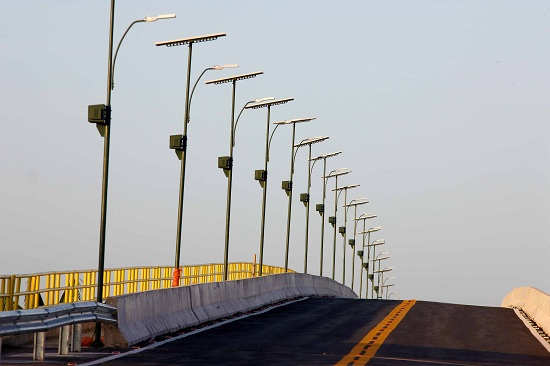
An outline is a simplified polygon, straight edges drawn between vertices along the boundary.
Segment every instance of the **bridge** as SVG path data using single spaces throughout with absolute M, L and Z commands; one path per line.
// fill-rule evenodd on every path
M 359 299 L 352 290 L 328 278 L 298 273 L 282 273 L 282 268 L 266 266 L 260 278 L 253 263 L 233 263 L 230 271 L 233 281 L 219 281 L 220 267 L 216 264 L 183 268 L 182 286 L 170 288 L 171 269 L 167 267 L 110 270 L 104 289 L 108 304 L 116 309 L 115 324 L 103 327 L 106 348 L 71 347 L 74 352 L 64 352 L 57 348 L 57 340 L 44 341 L 41 364 L 135 364 L 223 364 L 347 365 L 550 365 L 550 296 L 533 288 L 513 289 L 498 308 L 408 300 Z M 77 303 L 89 300 L 86 290 L 94 284 L 81 284 L 80 277 L 87 278 L 87 271 L 76 273 L 57 273 L 59 280 L 45 280 L 53 274 L 37 274 L 27 277 L 27 290 L 21 290 L 22 275 L 3 278 L 0 296 L 4 311 L 0 313 L 0 319 L 7 314 L 18 312 L 21 325 L 27 312 L 32 312 L 31 306 L 51 309 L 59 306 L 50 302 Z M 36 339 L 34 345 L 9 346 L 15 337 L 3 336 L 2 364 L 31 364 L 37 360 Z M 7 310 L 8 305 L 22 307 L 19 302 L 29 309 Z M 64 326 L 69 332 L 60 331 L 59 339 L 72 333 L 70 327 Z M 55 286 L 64 277 L 68 286 Z M 0 320 L 0 336 L 7 325 Z M 76 328 L 76 324 L 71 326 L 73 336 Z M 42 282 L 47 282 L 48 286 L 40 288 Z M 67 337 L 67 345 L 75 339 Z M 51 303 L 39 306 L 44 300 Z

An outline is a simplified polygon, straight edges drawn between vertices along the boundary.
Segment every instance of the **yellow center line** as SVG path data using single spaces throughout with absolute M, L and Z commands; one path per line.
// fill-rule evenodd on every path
M 337 363 L 336 366 L 353 366 L 366 365 L 374 356 L 380 347 L 389 335 L 397 326 L 416 302 L 416 300 L 405 300 L 399 304 L 378 324 L 352 349 L 349 354 Z

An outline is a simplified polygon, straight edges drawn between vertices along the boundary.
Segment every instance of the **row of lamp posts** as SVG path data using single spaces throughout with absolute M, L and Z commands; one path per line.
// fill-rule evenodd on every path
M 374 291 L 381 294 L 384 287 L 388 288 L 394 284 L 385 285 L 384 273 L 390 271 L 393 267 L 380 268 L 380 262 L 390 257 L 376 255 L 376 246 L 386 243 L 381 239 L 370 242 L 370 234 L 381 229 L 377 226 L 366 230 L 365 221 L 377 216 L 373 214 L 365 214 L 357 217 L 357 206 L 368 203 L 365 198 L 347 201 L 347 191 L 360 185 L 338 186 L 338 177 L 352 172 L 345 168 L 334 170 L 326 174 L 326 160 L 342 153 L 340 151 L 322 155 L 312 158 L 312 145 L 327 140 L 329 136 L 322 136 L 305 139 L 296 144 L 295 139 L 296 124 L 311 121 L 316 118 L 304 118 L 275 122 L 275 129 L 270 133 L 271 107 L 291 102 L 293 98 L 276 99 L 272 97 L 256 99 L 247 102 L 235 119 L 235 101 L 237 81 L 254 78 L 264 72 L 258 71 L 249 73 L 207 81 L 206 84 L 232 84 L 232 102 L 229 147 L 229 156 L 218 157 L 218 167 L 223 170 L 227 178 L 227 190 L 223 280 L 228 280 L 228 264 L 233 160 L 236 130 L 239 119 L 244 110 L 267 108 L 267 115 L 264 168 L 255 171 L 255 179 L 258 180 L 263 190 L 259 258 L 259 275 L 262 275 L 264 246 L 269 153 L 271 140 L 278 127 L 282 125 L 292 125 L 292 134 L 290 172 L 290 180 L 282 182 L 282 187 L 288 195 L 288 208 L 284 268 L 288 272 L 288 264 L 293 183 L 296 154 L 301 147 L 308 147 L 308 174 L 307 193 L 300 194 L 300 200 L 306 207 L 304 273 L 308 273 L 309 225 L 311 177 L 313 168 L 317 161 L 323 160 L 323 188 L 322 203 L 315 206 L 321 217 L 321 240 L 320 275 L 323 275 L 326 188 L 329 178 L 335 178 L 334 216 L 329 217 L 329 221 L 334 227 L 332 265 L 332 278 L 335 279 L 336 256 L 336 222 L 339 195 L 344 192 L 344 225 L 337 229 L 343 236 L 343 266 L 342 283 L 345 284 L 346 264 L 346 230 L 348 209 L 354 206 L 354 238 L 349 240 L 355 258 L 355 235 L 363 235 L 363 250 L 357 251 L 361 261 L 361 273 L 359 295 L 362 296 L 363 270 L 371 281 L 371 298 L 374 298 Z M 122 42 L 133 25 L 143 22 L 153 22 L 157 20 L 176 18 L 174 13 L 139 19 L 131 23 L 120 39 L 113 58 L 113 37 L 115 0 L 111 0 L 106 104 L 88 106 L 88 120 L 95 124 L 104 140 L 102 194 L 97 291 L 97 302 L 103 302 L 104 264 L 110 141 L 111 111 L 111 92 L 114 88 L 114 66 Z M 185 106 L 183 125 L 183 134 L 170 135 L 170 148 L 174 150 L 180 161 L 180 172 L 174 272 L 172 286 L 179 286 L 182 229 L 188 135 L 187 131 L 190 120 L 190 107 L 193 94 L 198 82 L 207 71 L 238 67 L 234 64 L 206 68 L 200 75 L 190 91 L 190 85 L 193 44 L 215 40 L 226 35 L 225 33 L 216 33 L 207 35 L 157 42 L 156 46 L 172 47 L 188 45 Z M 101 324 L 97 323 L 94 335 L 94 345 L 100 345 Z M 352 273 L 351 286 L 354 288 L 355 260 L 352 260 Z M 357 234 L 357 222 L 363 220 L 363 231 Z M 378 275 L 377 286 L 374 286 L 374 274 Z M 365 298 L 368 298 L 368 280 L 366 284 Z M 372 261 L 370 255 L 371 247 L 373 248 Z M 366 247 L 366 263 L 364 253 Z

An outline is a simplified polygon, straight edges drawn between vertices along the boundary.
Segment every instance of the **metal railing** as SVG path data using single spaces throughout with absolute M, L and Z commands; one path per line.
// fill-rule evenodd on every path
M 73 270 L 71 271 L 51 272 L 16 275 L 0 275 L 0 311 L 7 311 L 21 309 L 32 309 L 42 306 L 51 306 L 63 303 L 71 303 L 81 301 L 92 301 L 96 298 L 97 280 L 97 270 Z M 148 267 L 135 267 L 108 269 L 104 270 L 103 298 L 144 291 L 171 287 L 174 267 Z M 223 278 L 223 264 L 205 264 L 182 267 L 180 283 L 184 285 L 213 282 L 221 282 Z M 243 262 L 229 263 L 228 274 L 230 280 L 244 279 L 255 277 L 259 270 L 259 264 Z M 262 269 L 262 274 L 275 274 L 284 273 L 284 268 L 264 265 Z
M 42 332 L 68 325 L 97 321 L 110 324 L 116 324 L 116 319 L 114 315 L 116 312 L 116 308 L 95 302 L 81 302 L 77 303 L 57 305 L 49 308 L 26 310 L 16 310 L 0 312 L 0 337 L 5 336 Z

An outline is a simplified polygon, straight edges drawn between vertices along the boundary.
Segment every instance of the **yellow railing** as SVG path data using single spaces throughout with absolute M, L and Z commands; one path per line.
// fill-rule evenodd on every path
M 75 271 L 53 272 L 5 276 L 0 275 L 0 311 L 13 310 L 21 308 L 27 309 L 79 301 L 93 301 L 96 297 L 97 281 L 97 270 L 73 270 Z M 128 268 L 105 269 L 104 275 L 103 298 L 142 291 L 167 288 L 171 287 L 174 267 L 132 267 Z M 182 267 L 180 282 L 183 285 L 223 281 L 223 264 L 206 264 Z M 238 262 L 240 263 L 229 263 L 228 276 L 230 280 L 243 279 L 254 277 L 259 271 L 259 265 L 251 263 Z M 284 273 L 284 268 L 264 265 L 262 271 L 263 275 Z

